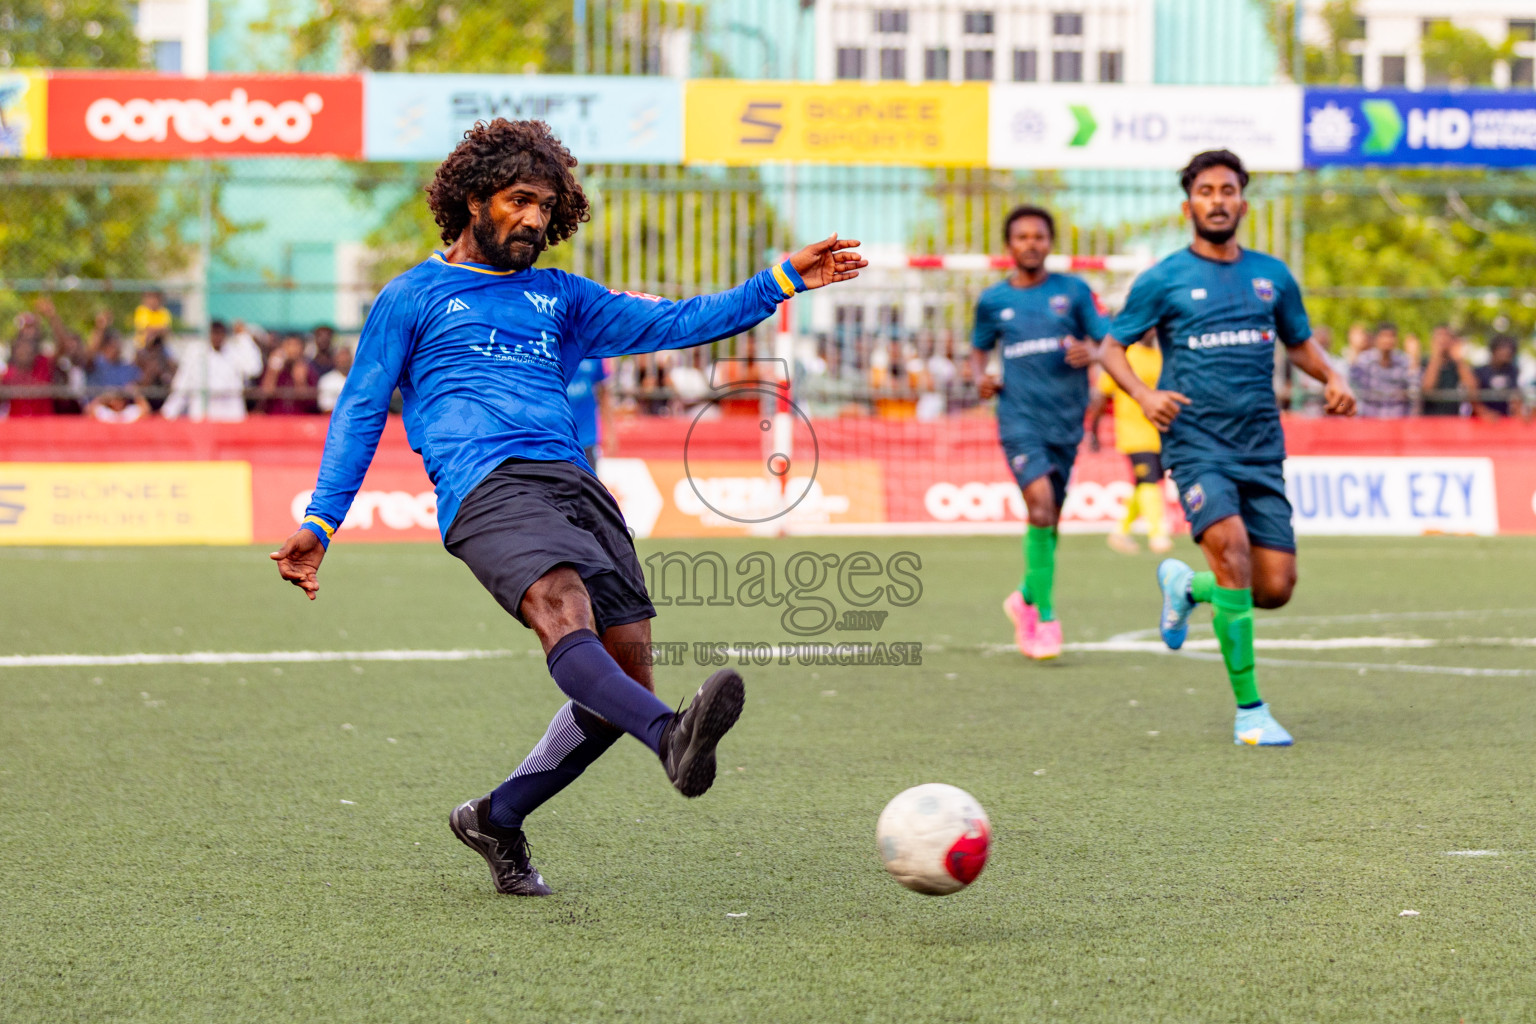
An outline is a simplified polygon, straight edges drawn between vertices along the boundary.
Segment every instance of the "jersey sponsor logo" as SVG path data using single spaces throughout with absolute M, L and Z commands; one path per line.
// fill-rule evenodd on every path
M 1053 313 L 1059 316 L 1065 316 L 1070 308 L 1071 302 L 1070 297 L 1063 295 L 1055 295 L 1050 297 L 1049 302 L 1049 306 Z
M 1059 336 L 1014 342 L 1004 346 L 1002 352 L 1003 358 L 1008 359 L 1038 355 L 1057 351 L 1064 347 L 1064 339 Z
M 1014 309 L 1010 307 L 1006 307 L 999 311 L 999 319 L 1005 321 L 1009 321 L 1013 320 L 1016 314 Z
M 1275 339 L 1274 331 L 1266 329 L 1242 329 L 1233 331 L 1212 332 L 1197 336 L 1192 335 L 1187 338 L 1187 347 L 1194 351 L 1239 346 L 1272 344 Z
M 539 293 L 525 292 L 524 294 L 540 313 L 552 316 L 558 301 L 558 297 L 547 296 Z
M 1203 300 L 1207 298 L 1207 290 L 1203 288 L 1193 288 L 1190 293 L 1191 300 Z
M 1275 293 L 1275 287 L 1272 281 L 1266 278 L 1254 278 L 1252 281 L 1252 286 L 1256 295 L 1261 301 L 1268 302 L 1273 300 Z
M 448 303 L 446 312 L 450 314 L 463 311 L 470 311 L 469 305 L 459 298 L 454 298 Z
M 1198 513 L 1204 506 L 1206 499 L 1202 484 L 1197 483 L 1183 494 L 1185 506 L 1191 514 Z
M 558 363 L 559 339 L 541 330 L 539 339 L 523 339 L 497 340 L 498 329 L 492 329 L 487 345 L 470 344 L 471 350 L 494 361 L 530 364 L 543 363 Z

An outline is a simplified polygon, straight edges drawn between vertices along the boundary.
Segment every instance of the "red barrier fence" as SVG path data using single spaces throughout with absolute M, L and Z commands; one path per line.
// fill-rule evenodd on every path
M 273 417 L 234 424 L 152 420 L 122 426 L 64 417 L 0 422 L 0 543 L 162 542 L 177 521 L 202 540 L 274 541 L 292 530 L 314 481 L 328 423 L 325 418 Z M 1287 418 L 1288 481 L 1301 533 L 1536 533 L 1536 425 L 1431 418 L 1383 421 Z M 798 422 L 787 483 L 805 488 L 806 497 L 789 516 L 763 529 L 812 533 L 1013 532 L 1024 512 L 996 443 L 994 421 L 982 416 L 958 416 L 932 422 L 856 417 L 825 420 Z M 765 468 L 771 434 L 756 417 L 729 417 L 695 424 L 686 418 L 617 419 L 602 471 L 638 533 L 662 536 L 739 534 L 764 500 L 777 499 L 777 481 Z M 436 540 L 435 498 L 398 418 L 391 419 L 344 535 L 351 540 Z M 1081 453 L 1064 521 L 1067 530 L 1107 530 L 1119 517 L 1131 484 L 1124 458 L 1106 449 Z M 212 463 L 244 465 L 248 470 L 251 516 L 229 515 L 229 476 L 208 476 L 196 467 Z M 1179 523 L 1176 496 L 1168 485 L 1169 511 Z M 59 476 L 71 465 L 80 480 Z M 151 518 L 162 528 L 144 532 Z

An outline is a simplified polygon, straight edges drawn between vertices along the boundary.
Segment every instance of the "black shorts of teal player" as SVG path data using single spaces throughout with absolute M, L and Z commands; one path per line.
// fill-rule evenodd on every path
M 972 342 L 975 350 L 998 350 L 1002 364 L 1002 387 L 997 406 L 999 438 L 1010 469 L 1022 491 L 1049 474 L 1054 501 L 1047 518 L 1032 507 L 1024 541 L 1026 567 L 1019 589 L 1025 601 L 1036 606 L 1042 621 L 1054 621 L 1053 588 L 1057 523 L 1083 432 L 1089 396 L 1088 367 L 1070 367 L 1065 358 L 1070 341 L 1103 340 L 1108 327 L 1087 284 L 1076 277 L 1051 273 L 1036 286 L 1020 288 L 1005 279 L 988 288 L 978 299 Z
M 1264 607 L 1277 607 L 1288 599 L 1294 574 L 1279 587 L 1258 579 L 1260 567 L 1285 564 L 1293 574 L 1296 545 L 1283 474 L 1285 443 L 1272 381 L 1275 342 L 1294 348 L 1306 343 L 1312 334 L 1297 283 L 1283 262 L 1271 256 L 1243 249 L 1235 262 L 1211 261 L 1186 248 L 1168 257 L 1137 278 L 1111 332 L 1115 341 L 1129 345 L 1155 327 L 1164 357 L 1158 390 L 1180 393 L 1189 399 L 1165 433 L 1162 454 L 1175 482 L 1195 539 L 1201 543 L 1216 524 L 1239 517 L 1250 549 L 1268 549 L 1280 555 L 1247 558 L 1252 582 L 1265 582 Z M 1215 572 L 1198 572 L 1172 558 L 1159 567 L 1166 617 L 1186 614 L 1193 601 L 1215 606 L 1215 627 L 1239 709 L 1262 708 L 1255 680 L 1252 636 L 1255 587 L 1218 587 Z M 1212 565 L 1230 552 L 1202 544 Z

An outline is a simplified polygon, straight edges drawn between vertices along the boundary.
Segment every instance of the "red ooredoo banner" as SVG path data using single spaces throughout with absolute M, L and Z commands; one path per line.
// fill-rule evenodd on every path
M 267 76 L 221 75 L 198 79 L 148 74 L 55 73 L 50 74 L 47 111 L 49 156 L 62 157 L 127 158 L 149 159 L 231 155 L 325 155 L 356 159 L 363 155 L 363 86 L 359 76 Z

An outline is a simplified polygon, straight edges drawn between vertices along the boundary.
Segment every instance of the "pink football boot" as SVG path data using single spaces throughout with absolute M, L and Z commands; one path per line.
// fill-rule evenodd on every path
M 1019 590 L 1013 590 L 1003 602 L 1003 609 L 1014 625 L 1016 642 L 1019 651 L 1026 657 L 1034 658 L 1035 641 L 1038 622 L 1038 611 L 1034 606 L 1025 602 Z
M 1062 651 L 1062 632 L 1060 620 L 1054 619 L 1047 621 L 1039 621 L 1035 628 L 1033 649 L 1030 656 L 1037 660 L 1053 659 L 1059 657 Z

